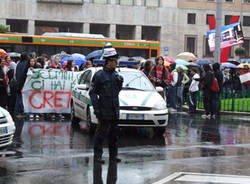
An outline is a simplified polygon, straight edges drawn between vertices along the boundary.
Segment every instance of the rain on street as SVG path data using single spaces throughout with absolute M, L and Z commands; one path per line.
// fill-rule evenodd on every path
M 178 113 L 169 115 L 167 127 L 163 130 L 158 130 L 150 128 L 120 128 L 119 153 L 119 157 L 123 160 L 113 167 L 108 160 L 108 150 L 106 145 L 104 151 L 104 156 L 105 164 L 94 170 L 100 172 L 105 183 L 108 176 L 115 179 L 117 175 L 117 184 L 145 184 L 154 183 L 176 172 L 206 173 L 211 174 L 242 175 L 246 176 L 250 174 L 249 162 L 250 156 L 250 130 L 249 117 L 244 117 L 224 115 L 215 120 L 201 119 L 200 115 L 192 116 L 182 113 Z M 1 151 L 2 156 L 0 159 L 0 184 L 62 184 L 88 184 L 93 183 L 93 136 L 88 134 L 85 122 L 81 122 L 79 126 L 73 126 L 69 120 L 59 121 L 31 121 L 21 118 L 15 119 L 16 131 L 13 143 L 8 149 Z M 169 180 L 167 183 L 192 183 L 194 182 L 174 181 Z

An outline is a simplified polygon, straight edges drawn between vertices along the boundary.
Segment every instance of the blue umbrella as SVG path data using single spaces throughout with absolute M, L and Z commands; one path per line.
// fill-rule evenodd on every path
M 196 63 L 192 62 L 191 62 L 187 65 L 190 67 L 199 67 L 201 66 Z
M 69 57 L 65 57 L 62 59 L 61 59 L 60 63 L 63 65 L 66 61 L 70 60 L 74 60 L 75 61 L 75 65 L 81 66 L 79 65 L 86 63 L 86 59 L 82 59 L 84 58 L 71 56 Z
M 181 59 L 177 59 L 175 60 L 176 64 L 181 65 L 188 65 L 190 63 L 186 61 Z
M 92 52 L 87 55 L 86 58 L 87 60 L 96 59 L 100 59 L 103 53 L 103 50 L 96 50 Z
M 214 64 L 208 59 L 200 59 L 196 61 L 196 64 L 200 65 L 209 64 Z
M 237 68 L 237 66 L 231 63 L 227 62 L 223 63 L 220 65 L 225 68 Z
M 250 65 L 250 59 L 240 59 L 239 62 L 242 63 L 249 63 Z

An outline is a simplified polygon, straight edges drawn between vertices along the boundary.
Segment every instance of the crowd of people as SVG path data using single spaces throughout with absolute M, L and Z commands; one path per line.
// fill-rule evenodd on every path
M 249 72 L 249 68 L 247 64 L 243 69 L 238 70 L 227 68 L 222 71 L 219 63 L 214 63 L 212 66 L 208 65 L 204 65 L 201 67 L 191 67 L 187 70 L 182 69 L 184 68 L 173 63 L 169 66 L 164 66 L 164 59 L 162 56 L 158 56 L 154 60 L 150 59 L 143 62 L 132 59 L 128 60 L 133 61 L 137 64 L 133 68 L 140 70 L 146 75 L 155 87 L 160 86 L 164 88 L 164 99 L 166 99 L 168 103 L 170 111 L 175 111 L 180 110 L 185 103 L 188 103 L 190 114 L 196 113 L 197 96 L 199 91 L 202 91 L 205 114 L 203 117 L 212 118 L 219 114 L 220 108 L 220 95 L 223 91 L 226 97 L 231 97 L 232 93 L 236 92 L 237 97 L 247 97 L 247 90 L 250 89 L 249 82 L 241 83 L 239 76 Z M 19 115 L 24 113 L 22 101 L 22 91 L 26 78 L 28 70 L 33 68 L 52 69 L 58 69 L 66 71 L 81 71 L 93 66 L 93 63 L 90 59 L 80 66 L 76 66 L 74 60 L 69 60 L 64 66 L 60 63 L 61 59 L 59 56 L 53 56 L 49 58 L 45 53 L 36 58 L 35 54 L 28 54 L 24 51 L 19 58 L 12 58 L 7 55 L 0 58 L 0 63 L 1 67 L 0 72 L 0 106 L 8 109 L 11 114 Z M 215 77 L 217 80 L 219 90 L 215 91 L 211 90 L 212 85 Z
M 192 66 L 188 70 L 184 70 L 182 66 L 179 66 L 173 63 L 168 67 L 164 67 L 164 58 L 160 56 L 155 59 L 155 63 L 150 60 L 146 61 L 142 70 L 144 73 L 150 80 L 155 87 L 160 86 L 164 88 L 165 93 L 165 97 L 168 102 L 170 112 L 176 111 L 182 108 L 183 104 L 187 102 L 189 106 L 189 113 L 192 114 L 196 113 L 197 99 L 198 92 L 202 90 L 203 97 L 203 101 L 205 112 L 205 114 L 201 117 L 206 118 L 214 118 L 220 114 L 220 109 L 221 101 L 220 99 L 222 92 L 225 98 L 227 97 L 230 98 L 234 94 L 238 97 L 248 97 L 248 90 L 250 90 L 250 81 L 248 81 L 241 83 L 240 79 L 240 75 L 250 72 L 248 63 L 242 69 L 224 68 L 222 69 L 220 63 L 215 63 L 212 65 L 206 64 L 200 67 L 196 67 Z

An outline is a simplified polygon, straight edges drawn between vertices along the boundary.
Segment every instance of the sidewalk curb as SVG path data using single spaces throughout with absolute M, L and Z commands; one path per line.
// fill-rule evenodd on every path
M 250 116 L 250 112 L 242 112 L 228 111 L 220 111 L 220 114 L 229 115 L 241 115 Z M 188 111 L 189 109 L 190 108 L 186 105 L 183 105 L 182 107 L 184 111 Z M 202 114 L 205 112 L 203 109 L 196 109 L 196 112 Z

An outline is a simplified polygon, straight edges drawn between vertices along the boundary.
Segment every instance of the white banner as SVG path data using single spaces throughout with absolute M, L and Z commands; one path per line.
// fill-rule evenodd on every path
M 80 72 L 63 71 L 56 69 L 49 70 L 43 69 L 34 69 L 28 71 L 26 80 L 24 85 L 23 92 L 23 97 L 24 111 L 27 113 L 70 113 L 70 103 L 71 99 L 72 91 L 74 87 L 77 83 Z

